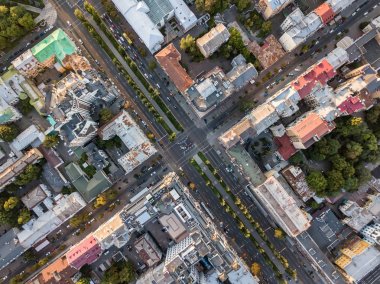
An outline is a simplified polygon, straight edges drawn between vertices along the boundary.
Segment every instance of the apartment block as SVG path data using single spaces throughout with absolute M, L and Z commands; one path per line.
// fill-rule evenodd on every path
M 286 6 L 293 2 L 292 0 L 260 0 L 257 4 L 257 8 L 258 10 L 262 15 L 265 20 L 266 20 L 283 10 Z
M 282 185 L 275 176 L 270 176 L 263 184 L 253 189 L 254 193 L 280 226 L 289 236 L 294 237 L 307 230 L 310 226 L 310 217 L 301 209 L 297 206 L 296 202 L 286 191 Z
M 196 43 L 200 51 L 203 55 L 206 59 L 207 58 L 213 54 L 216 50 L 218 50 L 221 45 L 228 41 L 230 34 L 228 30 L 222 23 L 218 24 L 207 33 L 201 37 L 196 40 Z
M 65 255 L 69 265 L 74 268 L 78 270 L 86 264 L 90 264 L 98 259 L 102 252 L 101 246 L 98 242 L 92 235 L 89 235 L 77 244 L 70 248 L 70 249 Z

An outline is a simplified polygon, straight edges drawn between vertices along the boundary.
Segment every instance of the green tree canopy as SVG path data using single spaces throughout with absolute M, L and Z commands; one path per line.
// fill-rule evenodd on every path
M 136 275 L 134 268 L 131 262 L 117 262 L 112 265 L 105 273 L 101 283 L 104 284 L 114 284 L 129 283 L 133 281 L 135 279 Z
M 26 208 L 24 208 L 20 210 L 19 215 L 17 221 L 19 225 L 22 225 L 26 223 L 31 219 L 31 215 L 29 210 Z
M 6 211 L 9 211 L 13 209 L 17 206 L 18 206 L 19 202 L 19 199 L 16 197 L 9 197 L 8 200 L 6 200 L 3 206 Z
M 318 195 L 318 193 L 323 193 L 325 190 L 327 186 L 327 181 L 326 179 L 321 172 L 316 171 L 312 171 L 306 178 L 306 180 L 311 189 L 315 191 Z
M 351 159 L 349 160 L 354 160 L 358 158 L 362 153 L 363 151 L 363 147 L 358 143 L 354 141 L 351 141 L 346 144 L 346 149 L 345 154 L 346 158 Z
M 1 139 L 6 142 L 10 142 L 14 140 L 19 133 L 19 130 L 16 125 L 12 124 L 7 124 L 9 125 L 0 125 L 0 139 Z
M 50 135 L 46 135 L 44 141 L 43 140 L 43 145 L 48 148 L 51 148 L 57 146 L 59 142 L 59 138 L 58 134 L 48 134 Z
M 101 124 L 104 124 L 110 121 L 113 117 L 113 115 L 110 109 L 106 108 L 102 108 L 104 109 L 101 109 L 99 113 L 100 121 Z
M 327 175 L 326 180 L 327 178 L 327 184 L 328 192 L 333 194 L 339 192 L 343 186 L 345 182 L 342 173 L 336 170 L 332 170 L 328 172 Z
M 34 180 L 38 179 L 41 175 L 42 173 L 42 169 L 40 165 L 36 164 L 31 164 L 33 165 L 28 165 L 25 169 L 16 179 L 14 183 L 17 185 L 25 185 L 29 183 Z

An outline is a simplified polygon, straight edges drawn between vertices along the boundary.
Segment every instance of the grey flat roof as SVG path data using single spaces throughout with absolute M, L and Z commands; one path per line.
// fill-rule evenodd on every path
M 10 230 L 0 237 L 0 269 L 1 269 L 6 266 L 11 262 L 22 254 L 26 249 L 27 248 L 22 247 L 20 244 L 17 239 L 17 235 L 18 229 L 10 229 Z

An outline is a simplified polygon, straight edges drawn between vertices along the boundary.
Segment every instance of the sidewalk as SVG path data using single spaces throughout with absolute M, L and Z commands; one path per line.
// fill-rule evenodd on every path
M 177 134 L 179 133 L 172 123 L 171 122 L 167 117 L 166 115 L 154 100 L 148 91 L 134 73 L 129 66 L 122 56 L 120 54 L 113 45 L 108 38 L 98 26 L 92 18 L 87 12 L 84 12 L 87 21 L 94 27 L 95 31 L 99 34 L 102 39 L 111 50 L 112 52 L 126 70 L 132 79 L 132 80 L 136 82 L 137 85 L 144 94 L 149 101 L 154 107 L 167 124 L 171 129 L 171 130 Z
M 273 254 L 265 242 L 259 235 L 241 211 L 234 202 L 229 195 L 215 178 L 213 174 L 209 170 L 202 160 L 200 159 L 198 155 L 195 155 L 194 158 L 196 162 L 200 165 L 202 169 L 217 189 L 223 198 L 234 211 L 240 219 L 249 230 L 251 234 L 256 240 L 264 250 L 271 260 L 279 270 L 281 274 L 286 274 L 285 269 L 282 265 Z

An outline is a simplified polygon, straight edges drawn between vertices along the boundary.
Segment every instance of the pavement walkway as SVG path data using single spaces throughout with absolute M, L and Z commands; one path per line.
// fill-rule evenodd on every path
M 224 189 L 219 182 L 209 170 L 205 163 L 200 159 L 198 155 L 194 156 L 195 161 L 199 164 L 204 172 L 212 182 L 215 187 L 222 196 L 223 198 L 234 211 L 252 235 L 264 250 L 271 260 L 276 266 L 279 270 L 281 274 L 286 274 L 285 269 L 281 263 L 279 262 L 265 242 L 256 231 L 248 220 L 237 206 L 229 195 Z
M 154 100 L 148 91 L 135 74 L 124 59 L 113 45 L 108 38 L 99 27 L 88 13 L 84 13 L 87 21 L 93 26 L 95 30 L 110 49 L 115 56 L 126 70 L 131 77 L 133 81 L 135 81 L 137 85 L 141 90 L 149 101 L 154 107 L 167 124 L 171 129 L 173 131 L 177 134 L 179 133 L 172 123 L 171 122 L 167 117 L 166 115 Z

